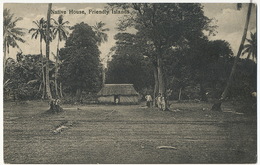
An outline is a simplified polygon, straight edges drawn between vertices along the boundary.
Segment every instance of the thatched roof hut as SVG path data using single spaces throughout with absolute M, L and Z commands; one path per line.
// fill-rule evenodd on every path
M 139 95 L 136 91 L 133 86 L 133 84 L 105 84 L 104 86 L 97 95 L 98 95 L 98 101 L 101 103 L 107 103 L 124 104 L 137 104 L 139 101 Z

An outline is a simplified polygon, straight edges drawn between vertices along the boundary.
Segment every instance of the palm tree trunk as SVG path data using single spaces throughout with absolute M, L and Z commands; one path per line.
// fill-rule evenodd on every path
M 50 87 L 49 72 L 49 61 L 50 45 L 50 33 L 49 35 L 50 29 L 50 17 L 52 5 L 53 4 L 49 3 L 48 8 L 47 17 L 47 21 L 46 36 L 46 59 L 47 57 L 46 66 L 46 92 L 49 99 L 52 99 L 52 96 Z
M 41 58 L 42 72 L 42 79 L 43 83 L 42 90 L 42 99 L 45 99 L 46 87 L 45 79 L 44 66 L 44 59 L 42 51 L 42 37 L 40 40 L 40 52 Z
M 58 36 L 57 50 L 56 56 L 55 67 L 55 87 L 56 97 L 59 98 L 58 86 L 57 82 L 58 72 L 58 61 L 59 47 L 59 38 Z
M 227 82 L 227 84 L 222 94 L 220 99 L 213 105 L 211 109 L 217 111 L 221 111 L 221 105 L 226 98 L 233 80 L 234 73 L 236 72 L 237 64 L 239 59 L 244 46 L 244 44 L 246 37 L 249 23 L 250 19 L 252 4 L 253 3 L 249 3 L 248 11 L 247 14 L 246 21 L 244 29 L 244 31 L 240 45 L 239 49 L 235 58 L 229 78 Z
M 6 48 L 7 44 L 6 46 L 6 40 L 4 39 L 3 51 L 4 55 L 3 62 L 3 75 L 5 75 L 6 63 Z

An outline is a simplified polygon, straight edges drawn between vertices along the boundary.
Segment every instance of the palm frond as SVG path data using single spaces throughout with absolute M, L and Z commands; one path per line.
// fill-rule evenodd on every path
M 33 28 L 29 29 L 28 33 L 31 33 L 33 31 L 37 31 L 37 29 L 36 28 Z
M 251 32 L 250 35 L 250 39 L 247 38 L 246 40 L 248 43 L 244 45 L 244 49 L 242 53 L 242 55 L 248 54 L 247 57 L 247 59 L 250 59 L 251 56 L 253 60 L 256 59 L 257 59 L 257 39 L 256 35 L 257 36 L 256 32 L 254 33 Z
M 98 45 L 101 45 L 101 43 L 106 42 L 107 42 L 108 38 L 108 36 L 105 32 L 109 31 L 111 29 L 107 28 L 103 28 L 106 24 L 101 21 L 99 22 L 98 22 L 93 26 L 91 27 L 93 28 L 98 39 Z
M 54 20 L 54 22 L 56 26 L 53 27 L 53 38 L 55 39 L 57 35 L 58 37 L 58 38 L 60 41 L 65 40 L 66 40 L 69 33 L 66 29 L 67 27 L 68 29 L 68 26 L 64 26 L 64 25 L 70 23 L 67 21 L 63 22 L 63 15 L 61 15 L 58 17 L 58 21 Z

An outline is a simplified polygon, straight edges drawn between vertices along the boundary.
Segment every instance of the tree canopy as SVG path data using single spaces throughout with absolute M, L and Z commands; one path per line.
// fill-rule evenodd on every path
M 97 46 L 98 40 L 94 32 L 91 27 L 87 24 L 82 22 L 83 23 L 77 24 L 72 27 L 73 30 L 65 44 L 65 47 L 60 50 L 60 57 L 62 62 L 60 70 L 61 81 L 63 82 L 65 90 L 73 94 L 77 94 L 78 97 L 80 97 L 82 91 L 89 92 L 93 92 L 97 91 L 97 90 L 100 85 L 100 62 L 99 57 L 100 53 Z
M 22 17 L 14 18 L 14 14 L 11 13 L 10 9 L 4 9 L 3 14 L 3 41 L 4 59 L 4 74 L 5 72 L 5 67 L 6 57 L 6 53 L 9 53 L 9 48 L 10 46 L 14 48 L 20 48 L 17 42 L 18 41 L 23 43 L 26 41 L 21 37 L 25 35 L 24 29 L 17 27 L 16 26 L 17 22 L 22 20 Z
M 115 35 L 116 43 L 116 45 L 112 48 L 113 56 L 112 60 L 108 63 L 107 80 L 108 83 L 129 83 L 134 84 L 135 89 L 136 89 L 140 92 L 146 88 L 152 88 L 153 83 L 152 72 L 152 67 L 150 62 L 143 54 L 141 45 L 137 44 L 138 40 L 134 34 L 126 33 L 119 33 Z

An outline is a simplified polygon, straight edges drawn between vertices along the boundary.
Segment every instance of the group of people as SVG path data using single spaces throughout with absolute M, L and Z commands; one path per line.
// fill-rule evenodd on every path
M 154 101 L 155 101 L 155 106 L 159 108 L 159 109 L 164 111 L 165 109 L 166 111 L 166 104 L 164 96 L 163 97 L 161 93 L 159 93 L 157 97 L 156 97 Z M 148 95 L 145 96 L 146 102 L 147 107 L 151 107 L 153 103 L 153 101 L 152 96 L 148 94 Z

